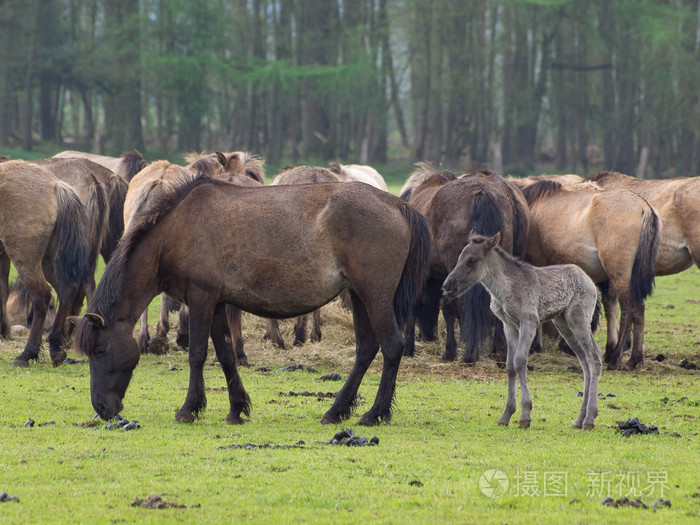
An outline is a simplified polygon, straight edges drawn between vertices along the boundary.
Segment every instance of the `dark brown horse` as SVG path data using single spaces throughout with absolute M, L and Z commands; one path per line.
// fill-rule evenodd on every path
M 242 424 L 241 414 L 248 414 L 250 402 L 237 371 L 235 355 L 227 337 L 226 303 L 260 316 L 286 318 L 309 312 L 329 302 L 344 289 L 351 290 L 356 341 L 356 362 L 336 400 L 321 422 L 338 423 L 350 415 L 360 382 L 380 347 L 384 358 L 382 375 L 376 401 L 359 423 L 373 425 L 390 418 L 395 383 L 404 343 L 401 331 L 427 269 L 430 245 L 428 228 L 420 214 L 394 196 L 360 183 L 303 185 L 266 188 L 239 187 L 223 182 L 200 178 L 170 194 L 139 217 L 127 232 L 107 267 L 84 317 L 78 321 L 74 342 L 75 348 L 90 358 L 92 404 L 99 415 L 107 420 L 122 410 L 122 401 L 141 352 L 132 334 L 137 319 L 155 295 L 163 291 L 190 307 L 190 384 L 184 404 L 176 413 L 175 421 L 193 421 L 206 405 L 203 371 L 210 335 L 228 385 L 230 409 L 225 422 Z
M 431 231 L 432 244 L 430 274 L 426 282 L 416 313 L 421 337 L 426 340 L 434 340 L 440 306 L 442 283 L 455 266 L 462 248 L 468 243 L 471 232 L 491 236 L 501 231 L 501 245 L 509 253 L 522 257 L 526 244 L 528 225 L 527 205 L 521 193 L 501 176 L 488 171 L 457 177 L 450 172 L 437 172 L 428 165 L 420 164 L 420 170 L 412 175 L 410 179 L 419 181 L 410 191 L 409 203 L 426 217 Z M 494 352 L 505 354 L 505 344 L 500 326 L 494 333 L 494 327 L 499 324 L 489 311 L 489 296 L 483 286 L 477 285 L 469 290 L 458 300 L 444 300 L 442 308 L 447 327 L 447 340 L 443 360 L 455 360 L 457 343 L 453 328 L 461 310 L 461 339 L 466 343 L 463 362 L 477 361 L 480 345 L 493 336 Z M 413 328 L 409 327 L 406 344 L 406 355 L 413 355 Z
M 71 186 L 55 177 L 47 170 L 33 163 L 18 160 L 0 163 L 0 335 L 7 336 L 7 308 L 9 268 L 12 261 L 31 300 L 33 323 L 24 351 L 14 359 L 13 366 L 28 366 L 30 361 L 38 358 L 42 337 L 43 325 L 51 297 L 50 282 L 58 296 L 59 306 L 56 317 L 48 337 L 52 362 L 56 367 L 66 358 L 66 352 L 63 348 L 66 317 L 82 303 L 87 283 L 92 277 L 91 268 L 88 218 L 84 206 Z
M 545 180 L 532 184 L 524 179 L 524 193 L 529 203 L 530 215 L 530 232 L 528 237 L 527 260 L 538 266 L 572 263 L 581 267 L 604 292 L 603 298 L 608 330 L 605 361 L 610 368 L 619 368 L 628 336 L 632 333 L 633 339 L 632 353 L 626 368 L 633 369 L 643 361 L 644 317 L 644 299 L 652 293 L 654 282 L 654 261 L 657 257 L 661 225 L 658 215 L 647 201 L 634 193 L 624 189 L 602 190 L 596 183 L 586 182 L 563 186 L 557 182 Z M 622 313 L 619 332 L 617 322 L 618 298 Z
M 340 179 L 336 173 L 323 167 L 307 166 L 300 166 L 283 170 L 276 176 L 270 186 L 326 183 L 339 183 Z M 296 318 L 293 329 L 294 335 L 293 345 L 298 346 L 304 344 L 307 338 L 306 329 L 309 317 L 305 314 Z M 282 349 L 286 348 L 280 329 L 278 321 L 274 319 L 269 319 L 265 339 L 269 339 L 272 343 Z M 313 327 L 310 336 L 311 341 L 316 342 L 322 340 L 321 321 L 321 310 L 317 309 L 312 313 Z

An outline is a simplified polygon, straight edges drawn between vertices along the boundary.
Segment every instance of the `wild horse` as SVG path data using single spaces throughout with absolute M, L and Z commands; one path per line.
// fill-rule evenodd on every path
M 30 361 L 38 359 L 44 321 L 51 298 L 50 282 L 57 294 L 59 305 L 56 317 L 48 337 L 51 359 L 54 366 L 61 364 L 67 355 L 62 347 L 65 335 L 65 320 L 70 313 L 78 313 L 89 281 L 93 278 L 90 256 L 93 249 L 90 244 L 88 217 L 84 206 L 71 186 L 55 177 L 47 170 L 33 163 L 17 160 L 0 163 L 0 335 L 7 336 L 7 315 L 6 308 L 10 262 L 14 263 L 18 275 L 30 298 L 33 320 L 29 336 L 23 352 L 13 360 L 13 366 L 28 366 Z
M 520 427 L 530 427 L 532 403 L 527 384 L 527 360 L 530 347 L 540 323 L 551 320 L 578 357 L 583 372 L 584 382 L 583 399 L 579 415 L 572 425 L 576 428 L 592 429 L 597 415 L 597 390 L 602 366 L 600 350 L 594 340 L 592 333 L 597 325 L 600 305 L 596 286 L 582 269 L 572 264 L 536 267 L 515 258 L 498 246 L 500 232 L 491 237 L 472 235 L 469 242 L 460 254 L 458 262 L 443 284 L 445 297 L 457 297 L 480 281 L 491 294 L 490 308 L 504 324 L 508 350 L 506 364 L 508 379 L 508 392 L 505 410 L 498 421 L 498 425 L 508 425 L 516 406 L 516 375 L 521 386 L 521 406 Z
M 414 209 L 394 196 L 361 183 L 300 185 L 258 188 L 238 186 L 200 177 L 170 193 L 135 218 L 103 275 L 84 317 L 78 320 L 74 341 L 75 348 L 88 356 L 90 362 L 92 404 L 101 417 L 108 419 L 122 411 L 122 401 L 141 352 L 132 334 L 137 319 L 155 295 L 163 291 L 190 307 L 190 382 L 184 405 L 175 413 L 175 421 L 193 421 L 206 406 L 203 371 L 210 335 L 228 386 L 230 409 L 225 422 L 242 424 L 241 414 L 249 414 L 250 401 L 239 376 L 232 346 L 225 336 L 227 330 L 226 303 L 262 317 L 288 318 L 315 310 L 348 288 L 352 294 L 357 361 L 322 423 L 337 423 L 350 415 L 360 383 L 381 345 L 383 370 L 375 403 L 359 422 L 371 425 L 390 418 L 395 383 L 404 344 L 401 331 L 426 272 L 430 246 L 427 223 Z

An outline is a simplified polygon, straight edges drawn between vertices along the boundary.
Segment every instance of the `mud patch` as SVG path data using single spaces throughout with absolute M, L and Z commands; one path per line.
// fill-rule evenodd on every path
M 140 499 L 136 498 L 134 502 L 130 505 L 136 507 L 140 507 L 154 509 L 177 508 L 187 508 L 186 506 L 175 502 L 168 502 L 164 500 L 158 495 L 152 495 L 145 499 Z M 200 507 L 197 505 L 193 507 Z

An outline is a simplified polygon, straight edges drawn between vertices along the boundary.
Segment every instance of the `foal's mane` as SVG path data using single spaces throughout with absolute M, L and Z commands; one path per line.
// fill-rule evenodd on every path
M 509 253 L 501 247 L 499 242 L 494 248 L 500 256 L 519 267 L 531 267 L 534 266 L 520 258 Z M 471 234 L 469 240 L 471 242 L 481 243 L 489 239 L 489 236 L 478 234 Z
M 523 189 L 522 191 L 529 205 L 538 200 L 562 188 L 562 184 L 558 182 L 547 180 L 541 180 Z

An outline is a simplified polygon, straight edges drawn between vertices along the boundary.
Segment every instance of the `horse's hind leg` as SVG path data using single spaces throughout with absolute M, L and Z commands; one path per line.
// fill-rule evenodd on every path
M 293 346 L 299 346 L 303 345 L 306 341 L 306 329 L 308 317 L 307 315 L 301 315 L 296 318 L 293 330 L 295 335 L 293 343 Z
M 156 333 L 157 337 L 163 338 L 167 337 L 167 335 L 170 329 L 169 316 L 169 309 L 170 311 L 169 303 L 173 300 L 163 293 L 161 295 L 159 321 L 156 328 Z
M 140 325 L 138 341 L 138 345 L 141 353 L 146 353 L 150 337 L 148 330 L 148 306 L 142 314 L 140 318 Z
M 455 323 L 459 314 L 459 301 L 457 299 L 448 301 L 443 299 L 442 310 L 446 325 L 446 345 L 442 360 L 447 361 L 454 361 L 457 356 L 457 342 L 455 334 Z
M 245 421 L 241 418 L 241 412 L 249 417 L 250 407 L 250 399 L 243 386 L 237 367 L 237 359 L 232 345 L 227 339 L 226 335 L 229 331 L 228 314 L 228 305 L 220 304 L 216 306 L 210 332 L 211 338 L 220 364 L 225 375 L 229 396 L 230 410 L 224 422 L 231 424 L 240 424 Z
M 240 309 L 232 305 L 228 304 L 226 307 L 226 312 L 227 322 L 232 344 L 235 352 L 238 366 L 248 366 L 247 356 L 244 351 L 244 343 L 242 335 L 242 313 Z
M 321 423 L 326 424 L 333 424 L 338 423 L 350 416 L 351 410 L 355 403 L 357 392 L 363 377 L 379 349 L 379 341 L 373 329 L 364 305 L 353 291 L 351 292 L 354 329 L 356 340 L 356 359 L 354 365 L 343 386 L 331 407 L 322 418 Z
M 29 276 L 18 268 L 18 272 L 30 299 L 33 312 L 33 321 L 28 339 L 23 352 L 13 360 L 13 366 L 28 366 L 30 360 L 37 359 L 39 354 L 42 337 L 43 326 L 51 296 L 51 290 L 48 284 L 39 270 L 39 275 Z M 66 301 L 62 301 L 63 311 L 68 308 Z M 58 314 L 53 326 L 54 331 L 58 320 Z M 65 322 L 65 315 L 63 319 Z
M 644 348 L 644 335 L 645 313 L 645 306 L 644 302 L 641 302 L 632 306 L 630 313 L 633 336 L 633 340 L 632 349 L 629 361 L 626 363 L 625 368 L 628 370 L 634 370 L 638 365 L 642 365 L 644 361 L 644 356 L 643 352 Z
M 313 342 L 320 342 L 322 338 L 321 325 L 322 325 L 321 316 L 321 309 L 319 308 L 314 311 L 312 315 L 313 323 L 313 329 L 310 335 L 310 340 Z
M 206 360 L 208 344 L 215 304 L 209 302 L 209 298 L 205 296 L 197 298 L 193 291 L 190 295 L 190 326 L 189 359 L 190 371 L 188 391 L 183 406 L 175 413 L 175 422 L 193 422 L 198 416 L 206 407 L 206 398 L 204 386 L 203 367 Z
M 602 302 L 606 319 L 607 329 L 607 339 L 604 359 L 610 369 L 617 368 L 622 354 L 618 355 L 619 327 L 618 315 L 619 311 L 618 299 L 617 294 L 613 291 L 611 286 L 602 287 Z
M 179 347 L 183 348 L 188 348 L 189 344 L 189 309 L 186 304 L 181 304 L 179 312 L 179 321 L 178 328 L 176 332 L 176 343 Z

